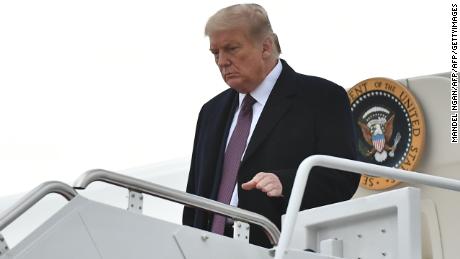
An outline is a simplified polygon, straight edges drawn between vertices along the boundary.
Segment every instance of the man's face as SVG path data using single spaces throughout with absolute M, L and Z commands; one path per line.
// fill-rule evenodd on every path
M 215 32 L 210 35 L 210 52 L 214 55 L 216 64 L 217 64 L 224 80 L 230 87 L 241 93 L 247 93 L 253 91 L 262 81 L 266 75 L 263 44 L 262 43 L 258 43 L 248 37 L 243 29 L 234 29 Z

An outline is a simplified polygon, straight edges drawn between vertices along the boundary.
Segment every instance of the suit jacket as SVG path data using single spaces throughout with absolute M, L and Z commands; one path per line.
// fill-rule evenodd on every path
M 350 107 L 346 92 L 342 87 L 324 79 L 297 73 L 282 59 L 282 71 L 270 94 L 249 142 L 238 172 L 238 207 L 264 215 L 281 229 L 281 216 L 286 210 L 297 168 L 306 157 L 316 154 L 325 154 L 355 160 L 355 144 Z M 201 109 L 197 123 L 194 144 L 187 188 L 186 192 L 216 200 L 220 181 L 225 148 L 229 130 L 238 102 L 238 93 L 230 88 L 207 102 Z M 351 199 L 359 183 L 359 175 L 335 171 L 330 169 L 315 167 L 310 175 L 301 206 L 302 210 Z M 246 191 L 241 189 L 241 184 L 250 180 L 257 172 L 272 172 L 278 176 L 283 186 L 283 198 L 271 198 L 259 190 Z M 210 230 L 213 214 L 206 211 L 185 207 L 183 215 L 183 224 L 207 230 Z M 269 247 L 270 245 L 264 233 L 257 226 L 251 226 L 250 242 L 254 244 Z

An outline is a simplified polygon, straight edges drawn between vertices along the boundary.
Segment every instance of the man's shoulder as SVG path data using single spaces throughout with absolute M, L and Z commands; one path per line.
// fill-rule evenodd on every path
M 283 69 L 285 69 L 286 76 L 291 80 L 295 80 L 295 84 L 298 88 L 299 91 L 308 94 L 337 94 L 342 95 L 345 91 L 345 89 L 339 85 L 327 79 L 317 76 L 303 74 L 295 71 L 288 65 L 286 61 L 282 60 L 283 62 Z
M 224 91 L 223 91 L 212 98 L 202 105 L 200 113 L 203 116 L 215 116 L 216 114 L 220 114 L 229 110 L 235 99 L 236 93 L 237 92 L 230 88 Z
M 318 95 L 325 96 L 342 96 L 346 95 L 345 89 L 341 86 L 327 79 L 318 76 L 306 75 L 297 73 L 298 86 L 300 92 L 308 95 L 315 94 L 318 98 Z
M 232 89 L 230 88 L 223 91 L 212 98 L 205 103 L 204 103 L 203 107 L 213 106 L 220 105 L 225 101 L 228 101 L 233 99 L 235 95 L 235 91 Z

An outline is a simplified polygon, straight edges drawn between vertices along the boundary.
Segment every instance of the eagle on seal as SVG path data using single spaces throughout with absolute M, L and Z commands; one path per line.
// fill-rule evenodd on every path
M 394 113 L 387 119 L 380 117 L 377 122 L 371 123 L 366 124 L 361 121 L 358 121 L 364 140 L 371 146 L 371 149 L 368 149 L 366 155 L 368 157 L 374 155 L 375 160 L 380 163 L 386 160 L 389 152 L 390 157 L 394 157 L 394 151 L 400 138 L 400 134 L 397 135 L 394 141 L 395 142 L 393 146 L 389 146 L 388 144 L 390 140 L 393 133 Z

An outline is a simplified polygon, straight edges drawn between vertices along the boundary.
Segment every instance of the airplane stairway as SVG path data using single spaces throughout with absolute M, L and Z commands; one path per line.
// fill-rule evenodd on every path
M 92 170 L 81 176 L 72 187 L 60 182 L 47 182 L 33 190 L 0 216 L 0 232 L 42 198 L 50 193 L 58 193 L 70 201 L 12 249 L 5 248 L 7 239 L 0 238 L 2 244 L 0 259 L 126 259 L 169 258 L 173 259 L 186 258 L 194 259 L 229 258 L 321 259 L 342 258 L 394 258 L 421 259 L 420 230 L 420 192 L 415 188 L 405 188 L 309 210 L 298 213 L 301 197 L 306 185 L 310 169 L 315 166 L 321 166 L 357 172 L 365 171 L 374 175 L 393 178 L 408 182 L 423 184 L 460 191 L 460 181 L 412 172 L 326 156 L 311 156 L 303 161 L 298 170 L 287 212 L 283 220 L 283 230 L 282 234 L 267 218 L 257 214 L 145 181 L 105 170 Z M 235 220 L 235 234 L 233 239 L 205 231 L 160 220 L 142 213 L 142 198 L 144 194 L 155 196 L 229 216 Z M 128 189 L 131 198 L 126 210 L 114 207 L 88 199 L 75 190 L 87 188 L 94 181 L 100 181 Z M 247 238 L 248 233 L 245 229 L 247 223 L 256 224 L 262 226 L 275 248 L 269 249 L 249 244 Z M 376 226 L 380 234 L 372 234 L 373 229 L 368 226 Z M 318 252 L 306 252 L 306 247 Z M 357 230 L 361 236 L 357 240 Z

